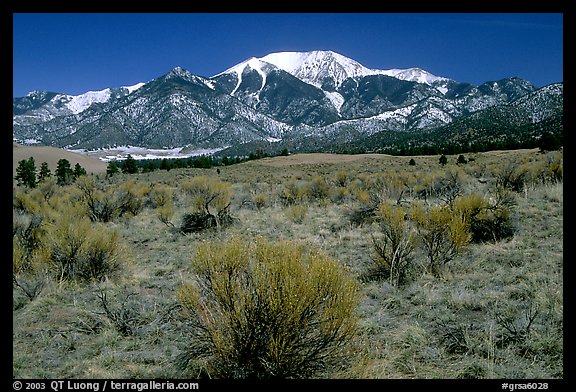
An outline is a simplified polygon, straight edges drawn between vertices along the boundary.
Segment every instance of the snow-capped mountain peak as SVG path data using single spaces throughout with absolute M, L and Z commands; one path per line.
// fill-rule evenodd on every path
M 394 77 L 398 79 L 431 85 L 437 81 L 446 81 L 451 80 L 447 78 L 434 75 L 429 72 L 417 67 L 413 68 L 403 69 L 377 70 L 373 70 L 377 73 L 386 75 Z
M 229 74 L 235 74 L 237 82 L 235 87 L 230 94 L 234 95 L 242 83 L 244 74 L 252 70 L 256 71 L 261 77 L 261 81 L 260 90 L 266 85 L 267 76 L 272 70 L 277 69 L 277 67 L 261 59 L 255 57 L 251 57 L 251 58 L 240 63 L 230 68 L 223 72 L 212 77 L 215 78 L 222 75 Z
M 268 54 L 260 59 L 264 61 L 273 64 L 279 68 L 308 83 L 319 87 L 323 85 L 327 80 L 331 80 L 335 86 L 339 86 L 344 80 L 351 77 L 371 75 L 371 70 L 365 67 L 356 61 L 332 51 L 310 51 L 308 52 L 280 52 Z
M 72 113 L 77 114 L 83 111 L 95 103 L 101 103 L 106 102 L 110 99 L 111 95 L 111 88 L 107 88 L 99 91 L 90 91 L 76 96 L 70 95 L 61 94 L 56 96 L 55 99 L 59 99 Z
M 89 91 L 85 93 L 77 95 L 57 94 L 52 100 L 58 100 L 73 113 L 76 114 L 81 113 L 95 103 L 103 103 L 108 102 L 115 93 L 126 89 L 127 93 L 124 92 L 120 94 L 123 95 L 130 94 L 142 87 L 145 83 L 140 82 L 130 86 L 123 86 L 117 89 L 108 88 L 96 91 Z
M 384 75 L 407 81 L 411 81 L 430 85 L 437 81 L 446 81 L 450 79 L 434 75 L 420 68 L 396 69 L 382 70 L 368 68 L 354 60 L 330 50 L 319 50 L 304 52 L 279 52 L 271 53 L 260 58 L 253 57 L 214 76 L 215 77 L 225 74 L 236 73 L 240 78 L 247 66 L 265 75 L 269 70 L 271 65 L 287 72 L 305 82 L 317 87 L 328 86 L 335 88 L 339 87 L 346 78 L 360 77 L 372 75 Z
M 262 59 L 254 57 L 253 57 L 240 63 L 212 77 L 213 78 L 217 77 L 221 75 L 234 73 L 237 74 L 238 78 L 241 78 L 242 74 L 247 70 L 252 69 L 256 71 L 260 74 L 264 74 L 265 75 L 273 69 L 276 68 L 272 64 Z
M 54 92 L 32 91 L 26 97 L 13 97 L 13 140 L 63 146 L 67 148 L 101 148 L 127 144 L 150 148 L 170 148 L 181 147 L 218 149 L 253 142 L 275 143 L 279 140 L 303 149 L 323 147 L 325 143 L 347 143 L 379 132 L 431 130 L 466 117 L 483 109 L 502 106 L 505 113 L 527 118 L 530 124 L 562 116 L 562 91 L 556 94 L 546 91 L 539 95 L 528 95 L 536 89 L 532 84 L 519 78 L 507 78 L 475 86 L 436 76 L 420 68 L 379 70 L 368 68 L 356 61 L 331 51 L 271 53 L 260 58 L 252 57 L 211 78 L 196 75 L 180 67 L 174 68 L 167 73 L 148 82 L 71 95 Z

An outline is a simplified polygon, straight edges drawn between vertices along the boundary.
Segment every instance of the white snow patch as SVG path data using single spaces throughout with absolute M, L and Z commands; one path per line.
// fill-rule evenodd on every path
M 282 139 L 270 137 L 266 138 L 267 141 L 271 143 L 274 143 L 282 141 Z
M 300 68 L 309 56 L 309 52 L 278 52 L 269 54 L 261 58 L 261 60 L 270 63 L 287 72 L 293 74 Z
M 372 70 L 365 67 L 356 61 L 341 55 L 332 51 L 311 51 L 309 52 L 281 52 L 268 54 L 260 60 L 270 63 L 300 79 L 317 87 L 320 87 L 325 77 L 332 77 L 338 87 L 346 78 L 373 74 Z
M 266 74 L 263 70 L 262 67 L 262 63 L 259 59 L 253 58 L 247 63 L 250 67 L 258 72 L 262 79 L 262 83 L 260 89 L 259 88 L 260 92 L 264 87 L 266 83 Z M 256 97 L 259 102 L 259 94 L 257 94 Z
M 150 149 L 142 147 L 132 146 L 119 146 L 114 148 L 93 150 L 88 151 L 84 149 L 67 149 L 69 151 L 91 156 L 95 156 L 104 162 L 108 162 L 112 160 L 125 160 L 129 154 L 136 160 L 173 158 L 185 158 L 203 155 L 211 155 L 226 148 L 198 149 L 184 153 L 182 153 L 183 147 L 178 147 L 170 149 Z
M 53 100 L 60 99 L 64 101 L 66 106 L 69 110 L 75 114 L 82 112 L 94 103 L 101 103 L 106 102 L 110 99 L 111 95 L 111 91 L 110 87 L 100 91 L 89 91 L 85 93 L 76 96 L 68 95 L 63 95 L 59 94 L 54 97 Z
M 383 113 L 374 116 L 369 118 L 376 119 L 381 119 L 381 120 L 399 116 L 404 117 L 406 117 L 411 114 L 414 109 L 416 106 L 416 104 L 412 104 L 414 105 L 411 105 L 394 110 L 387 111 Z
M 258 72 L 262 79 L 260 90 L 261 91 L 264 87 L 266 83 L 267 73 L 264 69 L 265 66 L 270 66 L 269 62 L 268 64 L 257 58 L 253 57 L 221 73 L 214 76 L 215 77 L 224 74 L 235 73 L 237 78 L 237 83 L 235 87 L 230 94 L 233 95 L 235 94 L 242 82 L 242 75 L 245 70 L 248 67 Z M 259 100 L 259 97 L 257 93 L 255 98 Z
M 447 87 L 439 86 L 435 88 L 442 93 L 444 96 L 448 90 L 448 88 Z
M 234 95 L 238 89 L 242 81 L 242 73 L 240 70 L 236 70 L 237 82 L 236 86 L 230 94 L 230 95 L 234 96 Z
M 395 77 L 395 78 L 407 81 L 412 81 L 429 85 L 436 81 L 444 81 L 449 79 L 443 77 L 439 77 L 428 72 L 420 68 L 410 68 L 406 69 L 400 69 L 378 70 L 373 70 L 376 74 L 380 74 Z
M 136 84 L 131 86 L 124 86 L 129 92 L 129 94 L 137 90 L 146 84 L 142 82 L 140 82 Z
M 20 144 L 27 145 L 40 144 L 40 141 L 37 140 L 32 138 L 24 139 L 22 140 L 13 138 L 13 142 L 14 141 Z
M 206 79 L 202 79 L 203 83 L 208 87 L 213 90 L 215 90 L 215 86 L 213 82 L 213 81 Z
M 327 98 L 331 101 L 332 105 L 336 108 L 338 114 L 340 114 L 340 111 L 342 106 L 344 102 L 344 98 L 343 97 L 340 93 L 336 92 L 332 92 L 324 91 L 325 94 Z

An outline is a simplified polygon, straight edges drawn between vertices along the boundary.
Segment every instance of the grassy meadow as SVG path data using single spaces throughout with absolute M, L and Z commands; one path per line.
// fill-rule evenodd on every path
M 448 164 L 440 165 L 438 156 L 416 156 L 301 154 L 261 159 L 219 168 L 160 170 L 130 175 L 119 173 L 107 179 L 103 173 L 79 178 L 75 183 L 61 186 L 50 180 L 32 189 L 13 186 L 13 378 L 215 378 L 200 356 L 191 355 L 195 331 L 194 315 L 185 314 L 180 289 L 194 280 L 193 257 L 203 244 L 219 245 L 238 235 L 248 242 L 262 237 L 273 244 L 292 240 L 331 258 L 358 284 L 359 301 L 353 313 L 358 329 L 343 348 L 343 359 L 335 366 L 325 366 L 314 373 L 313 378 L 348 379 L 563 379 L 563 207 L 562 150 L 542 153 L 534 149 L 464 154 L 467 162 L 457 164 L 457 156 L 447 156 Z M 182 231 L 187 214 L 204 210 L 225 213 L 213 228 Z M 394 232 L 406 251 L 400 259 L 387 235 Z M 438 257 L 424 244 L 437 240 L 448 249 Z M 218 195 L 202 200 L 200 178 Z M 74 264 L 81 257 L 99 265 Z M 436 208 L 441 219 L 431 219 Z

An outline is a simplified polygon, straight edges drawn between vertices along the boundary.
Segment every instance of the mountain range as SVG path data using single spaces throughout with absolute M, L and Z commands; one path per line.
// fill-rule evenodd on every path
M 486 82 L 478 86 L 435 75 L 419 68 L 381 70 L 368 68 L 354 60 L 331 51 L 272 53 L 260 58 L 253 57 L 211 77 L 198 76 L 178 66 L 156 79 L 134 85 L 89 92 L 75 96 L 55 92 L 33 91 L 23 97 L 13 97 L 13 141 L 23 144 L 37 144 L 79 150 L 111 149 L 120 146 L 134 146 L 153 149 L 179 149 L 183 153 L 203 149 L 221 150 L 220 154 L 244 154 L 257 147 L 277 148 L 288 147 L 294 151 L 337 150 L 346 145 L 357 145 L 363 140 L 371 140 L 373 151 L 401 137 L 408 137 L 425 144 L 427 136 L 439 132 L 457 141 L 462 134 L 473 129 L 480 136 L 493 135 L 495 123 L 507 123 L 502 132 L 510 132 L 511 128 L 532 128 L 531 138 L 539 137 L 535 124 L 550 124 L 561 127 L 563 112 L 563 82 L 537 88 L 528 81 L 518 77 Z

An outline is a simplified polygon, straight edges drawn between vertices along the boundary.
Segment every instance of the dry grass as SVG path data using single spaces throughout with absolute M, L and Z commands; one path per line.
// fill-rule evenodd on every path
M 106 173 L 107 164 L 99 159 L 53 147 L 39 146 L 21 146 L 13 143 L 13 178 L 16 174 L 16 170 L 19 161 L 33 157 L 35 161 L 38 170 L 42 162 L 46 162 L 52 173 L 56 170 L 58 160 L 63 159 L 67 159 L 73 168 L 77 162 L 90 174 Z
M 177 298 L 178 287 L 192 276 L 191 261 L 199 243 L 227 240 L 236 234 L 253 237 L 260 235 L 270 241 L 301 240 L 320 250 L 342 264 L 362 282 L 362 300 L 359 306 L 360 331 L 350 351 L 350 366 L 323 376 L 333 378 L 434 378 L 438 379 L 473 378 L 563 378 L 563 182 L 535 184 L 516 194 L 512 218 L 516 229 L 513 238 L 497 242 L 473 244 L 448 264 L 441 278 L 435 278 L 426 269 L 426 256 L 420 246 L 414 250 L 414 268 L 408 284 L 396 288 L 385 281 L 361 281 L 374 256 L 371 235 L 379 229 L 376 222 L 352 225 L 347 215 L 360 203 L 355 197 L 369 179 L 375 179 L 382 173 L 400 173 L 408 178 L 432 178 L 434 173 L 455 167 L 456 156 L 450 158 L 446 169 L 440 169 L 437 156 L 415 157 L 416 166 L 408 166 L 409 157 L 371 156 L 327 156 L 323 154 L 308 154 L 254 161 L 222 168 L 219 177 L 215 169 L 176 169 L 129 176 L 120 174 L 100 183 L 102 187 L 116 187 L 131 178 L 147 184 L 160 184 L 174 192 L 174 223 L 186 212 L 180 183 L 195 176 L 207 175 L 232 184 L 231 214 L 236 221 L 230 228 L 183 235 L 159 221 L 156 209 L 147 207 L 136 216 L 124 216 L 107 223 L 131 248 L 131 262 L 128 268 L 104 281 L 96 283 L 60 282 L 47 278 L 39 296 L 30 300 L 19 287 L 13 287 L 13 378 L 176 378 L 185 376 L 177 366 L 179 356 L 189 348 L 191 331 L 180 311 Z M 300 222 L 295 222 L 278 196 L 290 178 L 306 184 L 318 175 L 331 180 L 338 172 L 349 173 L 345 188 L 350 191 L 342 200 L 304 198 L 297 205 L 305 206 L 306 212 Z M 473 154 L 475 161 L 461 167 L 464 174 L 464 191 L 486 195 L 491 185 L 488 167 L 513 162 L 539 161 L 546 158 L 535 150 Z M 120 332 L 104 310 L 98 296 L 102 291 L 107 294 L 110 309 L 125 314 L 132 332 L 127 335 Z M 266 203 L 258 208 L 253 202 L 255 195 L 265 195 Z M 42 278 L 21 274 L 23 284 Z M 409 203 L 416 194 L 414 189 L 413 195 L 405 194 L 401 202 Z M 431 195 L 427 203 L 441 202 Z M 509 329 L 521 332 L 515 337 Z M 385 198 L 393 193 L 380 192 Z

